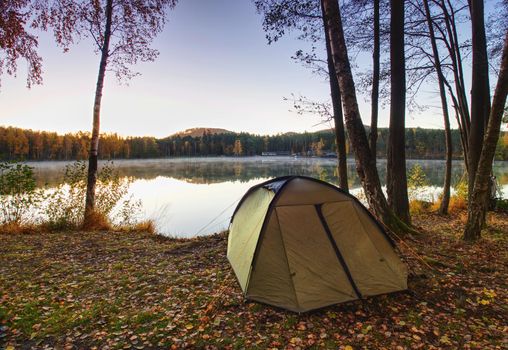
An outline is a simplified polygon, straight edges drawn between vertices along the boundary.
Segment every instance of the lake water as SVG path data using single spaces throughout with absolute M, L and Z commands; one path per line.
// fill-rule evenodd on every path
M 162 234 L 181 237 L 189 237 L 214 233 L 227 228 L 231 215 L 239 200 L 249 188 L 270 178 L 287 175 L 304 175 L 314 177 L 337 184 L 336 159 L 276 157 L 258 157 L 234 158 L 216 157 L 214 158 L 190 158 L 131 160 L 116 160 L 113 165 L 118 169 L 120 176 L 127 176 L 133 179 L 128 194 L 142 201 L 144 216 L 155 220 L 158 232 Z M 439 160 L 408 160 L 407 165 L 408 170 L 417 163 L 421 165 L 430 185 L 418 195 L 427 199 L 437 198 L 442 185 L 445 163 Z M 35 162 L 29 164 L 34 167 L 39 186 L 55 186 L 63 181 L 63 172 L 67 162 Z M 508 162 L 495 162 L 494 171 L 505 197 L 508 197 Z M 360 192 L 360 184 L 356 173 L 354 159 L 348 161 L 349 184 L 353 194 Z M 452 185 L 459 181 L 464 172 L 463 162 L 458 160 L 453 163 Z M 383 183 L 386 175 L 386 160 L 379 160 L 378 167 Z

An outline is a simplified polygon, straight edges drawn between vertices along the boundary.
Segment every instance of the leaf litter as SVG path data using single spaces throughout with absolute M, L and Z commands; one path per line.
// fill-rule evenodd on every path
M 508 258 L 508 215 L 496 213 L 489 217 L 489 227 L 481 241 L 471 245 L 460 240 L 465 215 L 461 213 L 450 217 L 441 217 L 434 214 L 420 214 L 414 221 L 423 234 L 407 240 L 400 247 L 411 272 L 408 291 L 342 304 L 303 314 L 297 314 L 257 303 L 245 301 L 226 257 L 227 237 L 225 233 L 191 240 L 166 238 L 150 235 L 107 232 L 78 232 L 25 235 L 0 235 L 0 348 L 10 349 L 156 349 L 160 348 L 175 349 L 387 349 L 508 349 Z

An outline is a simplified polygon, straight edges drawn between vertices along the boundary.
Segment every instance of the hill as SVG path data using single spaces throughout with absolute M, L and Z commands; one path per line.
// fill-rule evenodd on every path
M 197 128 L 190 128 L 183 131 L 178 132 L 170 136 L 171 137 L 178 137 L 176 136 L 184 137 L 188 136 L 193 137 L 201 137 L 206 132 L 210 134 L 224 134 L 233 133 L 233 132 L 225 129 L 219 128 L 218 128 L 217 128 L 195 127 Z

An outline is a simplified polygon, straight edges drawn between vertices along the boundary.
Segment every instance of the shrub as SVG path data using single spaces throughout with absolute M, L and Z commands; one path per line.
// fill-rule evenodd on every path
M 410 201 L 416 200 L 424 191 L 424 187 L 430 186 L 430 184 L 422 168 L 419 164 L 415 164 L 409 171 L 408 178 L 407 177 L 408 194 Z
M 132 196 L 123 201 L 116 216 L 120 219 L 115 223 L 119 226 L 133 226 L 137 224 L 141 218 L 140 216 L 142 205 L 141 200 L 134 200 Z
M 455 192 L 450 198 L 449 207 L 449 212 L 456 212 L 462 210 L 467 209 L 468 185 L 467 174 L 463 174 L 459 181 L 455 184 L 454 188 Z
M 0 162 L 0 225 L 9 227 L 20 226 L 29 222 L 35 206 L 41 202 L 43 198 L 42 192 L 36 190 L 36 183 L 32 167 L 21 163 L 14 163 Z
M 455 196 L 459 198 L 467 203 L 468 193 L 468 178 L 467 174 L 463 174 L 461 178 L 458 182 L 454 187 L 455 191 Z
M 497 199 L 496 204 L 496 210 L 502 212 L 508 212 L 508 199 L 504 199 L 500 198 L 502 199 Z
M 417 214 L 421 214 L 425 212 L 427 212 L 432 208 L 433 204 L 432 202 L 416 199 L 411 199 L 409 203 L 410 214 L 413 215 Z
M 44 230 L 57 230 L 76 229 L 81 227 L 84 216 L 87 176 L 87 166 L 85 162 L 79 161 L 65 166 L 62 184 L 52 189 L 36 189 L 36 183 L 32 167 L 21 163 L 0 163 L 0 230 L 4 233 L 40 232 Z M 82 229 L 93 230 L 108 230 L 114 227 L 126 231 L 141 231 L 153 233 L 156 228 L 152 221 L 140 221 L 141 201 L 135 201 L 132 196 L 120 202 L 126 195 L 131 182 L 131 178 L 120 178 L 111 161 L 100 168 L 97 175 L 95 211 L 89 225 Z M 114 210 L 117 220 L 110 220 Z
M 50 192 L 45 206 L 43 209 L 43 213 L 47 220 L 48 226 L 52 229 L 71 229 L 80 227 L 84 216 L 87 176 L 87 167 L 84 161 L 79 161 L 68 165 L 67 164 L 64 175 L 64 183 Z M 127 193 L 131 180 L 127 178 L 120 178 L 117 171 L 115 171 L 112 163 L 107 163 L 98 170 L 95 199 L 95 207 L 94 218 L 91 222 L 93 227 L 86 227 L 86 229 L 107 229 L 111 228 L 110 214 L 118 203 Z M 134 224 L 135 208 L 130 199 L 123 202 L 124 206 L 121 210 L 122 222 L 126 221 L 130 224 Z M 139 202 L 138 207 L 142 206 Z

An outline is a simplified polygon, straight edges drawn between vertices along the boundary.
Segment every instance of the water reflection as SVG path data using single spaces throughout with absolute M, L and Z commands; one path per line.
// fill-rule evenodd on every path
M 160 232 L 178 236 L 191 236 L 216 232 L 227 227 L 229 217 L 235 206 L 235 201 L 239 200 L 248 188 L 269 178 L 287 175 L 302 175 L 314 177 L 337 184 L 336 159 L 273 157 L 250 157 L 248 158 L 187 158 L 151 160 L 129 160 L 115 161 L 114 165 L 118 169 L 120 176 L 128 176 L 134 179 L 129 192 L 136 198 L 142 200 L 146 217 L 153 218 L 157 223 Z M 39 162 L 29 164 L 34 167 L 39 186 L 55 186 L 63 181 L 63 172 L 66 162 Z M 407 166 L 409 170 L 416 163 L 420 164 L 434 190 L 442 185 L 444 172 L 444 162 L 437 160 L 409 160 Z M 508 184 L 508 162 L 497 162 L 493 168 L 501 186 Z M 348 160 L 349 186 L 353 189 L 360 187 L 353 160 Z M 453 166 L 453 184 L 459 181 L 465 170 L 462 161 L 454 161 Z M 379 160 L 378 167 L 383 184 L 386 176 L 386 160 Z
M 261 178 L 268 178 L 286 175 L 303 175 L 316 177 L 337 184 L 337 177 L 336 160 L 332 159 L 308 158 L 269 157 L 250 157 L 248 158 L 192 158 L 136 160 L 118 160 L 114 162 L 115 167 L 119 170 L 120 176 L 128 176 L 137 179 L 150 180 L 160 176 L 172 178 L 195 184 L 209 184 L 227 182 L 234 180 L 244 182 Z M 58 184 L 62 181 L 64 168 L 67 162 L 34 162 L 29 164 L 34 167 L 39 186 L 48 185 L 53 186 Z M 420 164 L 430 183 L 436 186 L 442 185 L 444 170 L 444 162 L 439 160 L 408 160 L 407 165 L 408 170 L 415 164 Z M 508 183 L 508 162 L 495 162 L 494 171 L 500 183 Z M 353 188 L 360 185 L 356 173 L 354 161 L 350 159 L 348 165 L 349 186 Z M 465 171 L 463 161 L 453 161 L 453 180 L 457 182 Z M 382 182 L 386 180 L 386 160 L 378 160 L 378 169 Z

